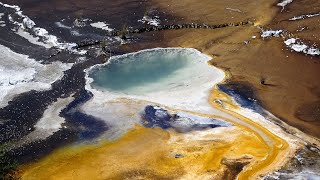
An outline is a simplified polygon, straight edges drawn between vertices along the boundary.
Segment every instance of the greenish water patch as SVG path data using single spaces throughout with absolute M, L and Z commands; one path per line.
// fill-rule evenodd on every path
M 201 54 L 197 51 L 193 49 L 179 48 L 168 48 L 170 49 L 156 48 L 158 49 L 147 50 L 119 56 L 112 57 L 107 64 L 93 68 L 90 72 L 88 76 L 94 80 L 91 85 L 95 88 L 116 92 L 135 94 L 140 94 L 160 90 L 178 83 L 187 77 L 190 78 L 190 74 L 192 74 L 192 68 L 200 61 L 205 62 L 202 60 L 209 58 Z

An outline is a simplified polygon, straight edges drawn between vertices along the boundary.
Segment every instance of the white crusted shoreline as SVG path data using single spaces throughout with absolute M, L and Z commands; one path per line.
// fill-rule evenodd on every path
M 95 28 L 104 30 L 110 32 L 114 30 L 115 29 L 113 29 L 108 26 L 110 24 L 107 24 L 103 22 L 96 22 L 94 23 L 90 23 L 91 26 Z
M 0 67 L 0 108 L 6 106 L 16 95 L 32 90 L 46 90 L 51 88 L 51 84 L 63 76 L 63 71 L 67 70 L 71 68 L 73 64 L 69 63 L 53 62 L 54 63 L 44 65 L 30 58 L 26 55 L 19 54 L 14 52 L 10 49 L 0 44 L 0 56 L 1 60 Z
M 144 15 L 142 19 L 138 20 L 138 22 L 145 23 L 149 25 L 155 26 L 159 26 L 161 22 L 159 18 L 159 16 L 149 17 L 151 16 Z
M 17 144 L 18 145 L 27 144 L 36 140 L 43 140 L 49 137 L 59 130 L 64 128 L 62 124 L 65 122 L 65 118 L 64 118 L 60 116 L 60 112 L 69 104 L 74 100 L 74 96 L 73 98 L 72 95 L 70 97 L 57 99 L 57 101 L 48 106 L 40 120 L 36 123 L 34 127 L 34 131 L 33 131 L 26 136 L 21 139 Z

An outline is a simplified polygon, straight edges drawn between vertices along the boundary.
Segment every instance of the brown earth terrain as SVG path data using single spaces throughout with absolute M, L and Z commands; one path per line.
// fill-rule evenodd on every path
M 229 72 L 231 76 L 228 80 L 230 82 L 237 82 L 249 84 L 253 86 L 259 99 L 265 108 L 285 122 L 312 136 L 319 138 L 320 134 L 319 128 L 320 124 L 319 102 L 320 96 L 320 66 L 319 57 L 307 56 L 301 53 L 293 52 L 285 46 L 283 38 L 270 38 L 262 39 L 260 36 L 261 32 L 260 28 L 277 30 L 282 29 L 287 31 L 303 40 L 307 44 L 311 45 L 314 43 L 319 44 L 319 25 L 320 16 L 297 21 L 288 21 L 291 17 L 307 14 L 311 14 L 320 12 L 320 2 L 311 0 L 295 2 L 286 6 L 282 12 L 280 7 L 276 7 L 276 2 L 265 1 L 258 4 L 254 2 L 234 1 L 214 2 L 189 0 L 178 3 L 175 1 L 155 1 L 165 12 L 171 13 L 184 19 L 184 23 L 191 22 L 213 24 L 242 21 L 246 19 L 253 19 L 256 26 L 233 27 L 211 30 L 189 29 L 147 33 L 143 35 L 147 42 L 133 45 L 136 50 L 145 48 L 173 46 L 174 47 L 190 47 L 195 48 L 214 57 L 212 61 L 214 65 L 223 69 Z M 259 82 L 263 79 L 273 86 L 264 86 Z M 306 30 L 300 32 L 296 30 L 302 27 L 306 27 Z M 132 46 L 128 45 L 124 49 L 132 50 Z M 256 35 L 256 39 L 251 37 Z

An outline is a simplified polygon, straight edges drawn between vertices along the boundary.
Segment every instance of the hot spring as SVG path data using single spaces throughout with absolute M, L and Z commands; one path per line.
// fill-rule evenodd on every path
M 215 67 L 207 64 L 211 57 L 202 53 L 195 49 L 191 48 L 154 48 L 112 57 L 105 64 L 97 65 L 87 70 L 87 80 L 86 89 L 94 94 L 93 99 L 85 105 L 86 113 L 90 108 L 96 115 L 98 110 L 104 104 L 115 100 L 128 99 L 136 101 L 146 101 L 185 110 L 195 110 L 204 112 L 213 111 L 208 102 L 211 89 L 218 83 L 224 79 L 225 75 L 223 71 Z
M 212 72 L 207 62 L 210 58 L 209 56 L 205 55 L 194 49 L 188 48 L 156 48 L 113 57 L 105 64 L 94 67 L 89 72 L 89 76 L 92 80 L 91 86 L 96 89 L 104 91 L 114 92 L 126 94 L 141 95 L 148 93 L 162 91 L 170 91 L 181 87 L 190 88 L 192 81 L 203 81 L 204 67 L 206 68 L 206 71 Z

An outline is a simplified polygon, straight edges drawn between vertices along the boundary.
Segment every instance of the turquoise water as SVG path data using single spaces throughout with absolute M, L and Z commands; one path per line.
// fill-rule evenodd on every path
M 184 70 L 188 70 L 188 73 L 192 73 L 189 69 L 196 63 L 195 59 L 199 59 L 199 55 L 187 49 L 153 49 L 155 50 L 143 51 L 136 53 L 119 56 L 111 58 L 108 63 L 90 71 L 89 76 L 94 80 L 91 85 L 95 88 L 125 93 L 138 94 L 155 91 L 178 81 L 184 79 Z

